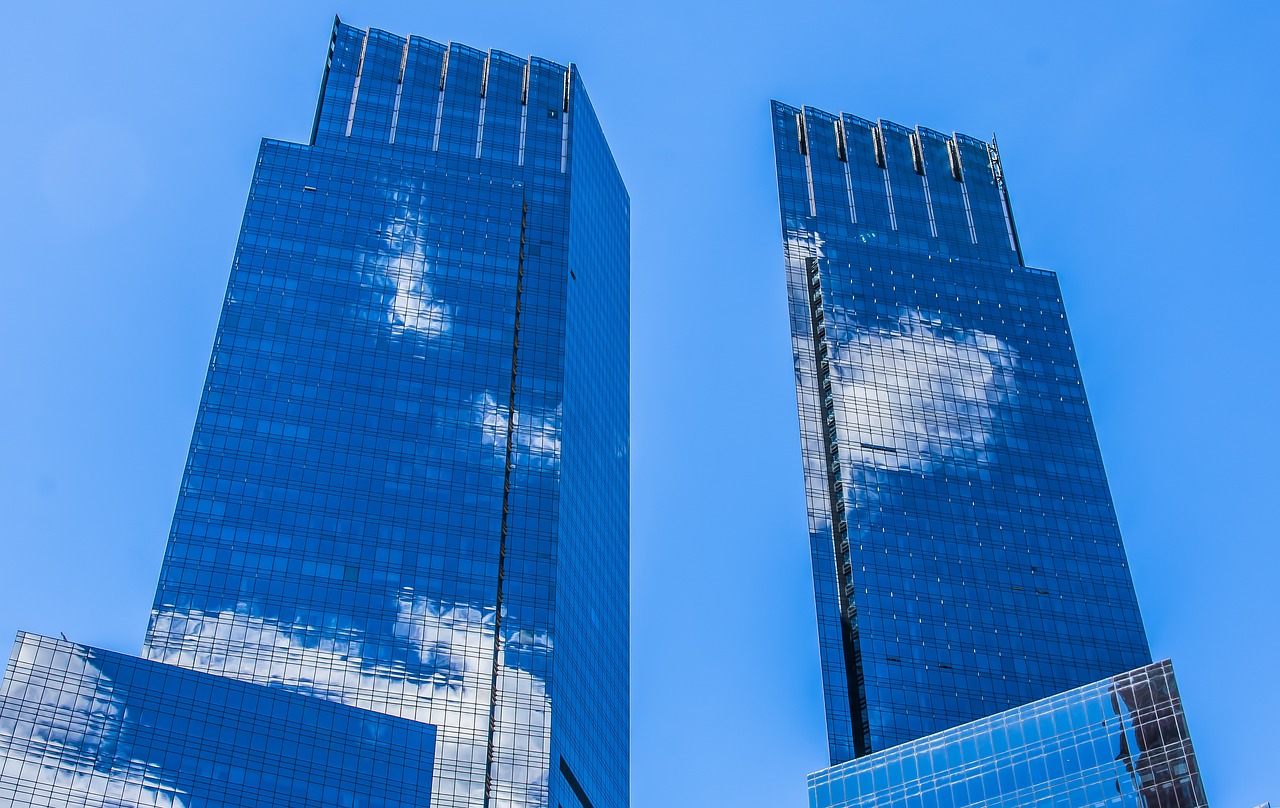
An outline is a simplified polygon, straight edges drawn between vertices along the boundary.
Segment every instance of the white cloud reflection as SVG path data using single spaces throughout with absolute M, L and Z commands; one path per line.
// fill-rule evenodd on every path
M 19 784 L 24 791 L 34 786 L 48 793 L 49 805 L 62 800 L 89 808 L 144 805 L 162 808 L 187 808 L 192 797 L 173 782 L 174 778 L 161 764 L 147 758 L 123 760 L 117 756 L 120 729 L 127 719 L 124 697 L 113 690 L 112 681 L 80 646 L 42 660 L 41 639 L 29 634 L 12 652 L 21 664 L 11 667 L 4 694 L 5 712 L 0 721 L 0 774 L 7 788 Z
M 388 654 L 388 647 L 356 628 L 338 628 L 336 619 L 324 627 L 287 625 L 238 610 L 156 614 L 150 633 L 147 658 L 251 681 L 272 684 L 353 706 L 434 724 L 438 730 L 432 806 L 460 808 L 483 800 L 493 665 L 494 611 L 465 604 L 450 604 L 406 593 L 399 599 L 390 642 L 404 654 Z M 513 808 L 542 805 L 545 801 L 550 743 L 550 702 L 544 681 L 536 675 L 499 664 L 495 764 L 502 773 L 492 805 Z M 547 635 L 504 631 L 504 644 L 518 642 L 527 647 L 550 648 Z
M 376 240 L 376 248 L 358 254 L 356 262 L 378 291 L 374 315 L 400 333 L 408 332 L 427 338 L 441 337 L 450 333 L 452 326 L 452 311 L 450 306 L 435 296 L 429 281 L 431 269 L 425 250 L 427 242 L 424 226 L 415 212 L 410 210 L 400 194 L 395 194 L 392 201 L 400 204 L 399 213 L 384 223 L 381 237 Z
M 903 310 L 894 326 L 877 330 L 860 329 L 846 337 L 833 335 L 832 382 L 846 440 L 854 464 L 926 472 L 948 462 L 971 467 L 989 462 L 995 439 L 995 426 L 1002 407 L 1015 393 L 1016 351 L 1001 339 L 979 330 L 954 328 L 914 310 Z
M 517 465 L 531 464 L 543 468 L 553 468 L 558 466 L 560 456 L 562 412 L 562 405 L 552 410 L 544 410 L 527 415 L 517 410 L 514 414 L 515 422 L 512 437 Z M 473 414 L 475 422 L 481 429 L 483 443 L 497 452 L 505 453 L 509 423 L 506 406 L 499 404 L 498 399 L 492 392 L 486 391 L 473 401 Z

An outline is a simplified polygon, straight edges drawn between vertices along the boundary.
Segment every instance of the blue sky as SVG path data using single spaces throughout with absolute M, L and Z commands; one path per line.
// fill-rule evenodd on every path
M 1237 808 L 1280 798 L 1280 696 L 1273 684 L 1280 654 L 1275 591 L 1280 552 L 1275 518 L 1278 384 L 1275 245 L 1280 159 L 1277 155 L 1280 5 L 1273 3 L 712 3 L 655 1 L 642 4 L 417 3 L 11 4 L 0 69 L 5 125 L 0 127 L 0 278 L 0 657 L 19 627 L 133 653 L 139 649 L 259 139 L 308 137 L 333 12 L 352 23 L 578 63 L 631 192 L 633 208 L 633 805 L 804 805 L 804 775 L 826 761 L 768 113 L 769 98 L 977 135 L 998 133 L 1027 262 L 1059 273 L 1154 655 L 1173 658 L 1211 802 Z

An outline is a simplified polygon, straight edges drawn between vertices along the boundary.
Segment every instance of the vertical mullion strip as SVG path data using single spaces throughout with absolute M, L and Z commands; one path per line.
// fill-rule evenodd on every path
M 921 176 L 925 198 L 926 206 L 931 234 L 932 237 L 937 238 L 937 231 L 933 205 L 932 204 L 929 184 L 928 179 L 926 174 L 922 173 Z
M 1017 251 L 1017 244 L 1014 238 L 1012 226 L 1008 211 L 1007 205 L 1002 205 L 1002 210 L 1006 227 L 1009 244 L 1011 250 Z
M 494 643 L 483 802 L 485 808 L 492 805 L 493 775 L 497 760 L 495 745 L 497 731 L 499 669 L 504 663 L 502 653 L 502 623 L 507 542 L 510 527 L 509 520 L 516 422 L 517 416 L 516 405 L 523 284 L 525 271 L 525 250 L 528 222 L 528 203 L 527 198 L 522 204 L 520 242 L 517 267 L 510 387 L 508 406 L 505 464 L 496 587 Z
M 531 59 L 526 62 L 523 75 L 521 101 L 521 111 L 518 154 L 518 165 L 523 167 L 524 163 L 528 113 L 528 99 L 531 68 Z
M 370 33 L 366 30 L 360 55 L 350 103 L 348 119 L 346 123 L 345 136 L 350 137 L 352 133 L 354 118 L 360 86 L 363 71 L 363 67 Z
M 872 131 L 877 163 L 882 170 L 891 230 L 898 231 L 891 180 L 887 166 L 887 150 L 884 144 L 883 130 L 877 125 Z
M 796 115 L 799 145 L 800 151 L 804 158 L 809 207 L 809 216 L 816 217 L 816 202 L 811 160 L 807 137 L 807 121 L 803 111 Z
M 560 173 L 565 173 L 567 169 L 570 97 L 570 89 L 572 69 L 572 65 L 565 71 L 562 107 L 562 129 Z
M 568 151 L 569 113 L 563 113 L 562 132 L 561 150 L 560 173 L 565 173 L 567 169 Z
M 485 60 L 482 77 L 481 86 L 481 98 L 479 110 L 477 135 L 475 153 L 475 158 L 480 159 L 482 152 L 487 99 L 487 90 L 492 54 L 490 53 Z
M 438 151 L 442 123 L 445 94 L 451 46 L 445 52 L 442 65 L 440 83 L 437 104 L 432 145 L 432 151 Z
M 389 140 L 389 144 L 394 144 L 397 127 L 404 81 L 404 77 L 406 69 L 409 50 L 409 41 L 406 40 L 402 54 L 402 58 L 400 66 L 391 122 Z
M 922 181 L 928 219 L 932 238 L 937 238 L 937 230 L 934 209 L 932 203 L 923 148 L 923 138 L 918 129 L 909 135 L 912 150 L 914 166 Z
M 968 231 L 972 244 L 978 244 L 972 212 L 970 199 L 967 188 L 959 143 L 959 135 L 953 132 L 952 138 L 947 141 L 948 151 L 953 177 L 960 185 L 962 199 L 965 212 Z
M 843 166 L 848 201 L 852 224 L 857 224 L 858 221 L 851 178 L 851 171 L 848 163 L 846 161 Z
M 978 244 L 971 208 L 970 200 L 966 185 L 962 181 L 961 186 L 962 196 L 970 238 L 973 244 Z
M 887 168 L 883 172 L 884 183 L 888 206 L 888 211 L 891 227 L 894 231 L 898 230 L 893 197 L 891 180 Z
M 883 151 L 884 157 L 884 165 L 881 166 L 881 171 L 884 175 L 884 196 L 888 201 L 888 225 L 895 230 L 897 229 L 897 214 L 893 213 L 893 182 L 888 175 L 888 151 Z M 879 128 L 875 130 L 879 133 Z M 882 133 L 880 137 L 884 137 Z
M 858 221 L 853 193 L 851 177 L 851 171 L 849 166 L 848 155 L 847 135 L 842 118 L 837 118 L 834 122 L 837 150 L 837 157 L 841 161 L 845 180 L 847 199 L 852 223 L 856 225 Z

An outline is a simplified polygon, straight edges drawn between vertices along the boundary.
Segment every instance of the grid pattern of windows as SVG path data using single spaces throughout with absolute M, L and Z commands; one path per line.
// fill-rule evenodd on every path
M 436 731 L 434 726 L 266 687 L 25 633 L 18 635 L 0 693 L 0 802 L 7 806 L 206 806 L 212 808 L 286 808 L 293 806 L 340 805 L 390 808 L 428 805 Z
M 335 23 L 310 144 L 262 141 L 144 645 L 145 662 L 120 662 L 177 683 L 181 667 L 219 676 L 217 688 L 243 687 L 265 709 L 272 697 L 306 711 L 376 711 L 394 728 L 409 720 L 435 747 L 422 752 L 435 774 L 404 783 L 432 806 L 551 806 L 584 793 L 596 808 L 625 807 L 629 790 L 629 410 L 629 198 L 576 69 L 549 62 Z M 156 742 L 155 766 L 186 768 L 188 759 Z M 344 754 L 345 736 L 332 735 L 333 750 L 314 749 L 315 760 Z M 49 765 L 66 749 L 48 745 Z
M 1150 658 L 1056 277 L 1052 273 L 1023 266 L 996 151 L 980 140 L 774 103 L 773 122 L 831 760 L 835 764 L 1148 663 Z
M 809 778 L 809 808 L 1015 808 L 1032 805 L 1069 806 L 1073 808 L 1204 808 L 1207 804 L 1170 663 L 1162 661 L 813 774 Z

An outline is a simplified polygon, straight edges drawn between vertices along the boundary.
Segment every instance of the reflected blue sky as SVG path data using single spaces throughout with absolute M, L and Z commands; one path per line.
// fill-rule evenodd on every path
M 264 135 L 300 140 L 307 135 L 333 10 L 356 22 L 579 62 L 634 198 L 635 804 L 787 805 L 825 755 L 807 556 L 795 550 L 804 528 L 766 99 L 776 96 L 983 135 L 998 131 L 1028 262 L 1059 271 L 1154 652 L 1174 658 L 1213 803 L 1251 806 L 1280 793 L 1277 738 L 1259 719 L 1280 713 L 1280 698 L 1256 672 L 1280 665 L 1276 629 L 1257 616 L 1271 613 L 1279 546 L 1266 504 L 1276 488 L 1278 364 L 1271 321 L 1248 307 L 1280 293 L 1266 232 L 1276 214 L 1277 153 L 1245 136 L 1280 126 L 1270 98 L 1280 65 L 1271 42 L 1280 11 L 1272 3 L 994 4 L 978 12 L 939 2 L 901 8 L 818 2 L 799 15 L 769 4 L 654 3 L 613 7 L 571 2 L 545 14 L 502 2 L 480 16 L 467 6 L 351 3 L 339 9 L 291 2 L 217 7 L 16 3 L 7 10 L 15 35 L 0 53 L 10 125 L 0 135 L 8 161 L 0 193 L 8 293 L 0 299 L 0 438 L 5 560 L 0 577 L 0 644 L 20 626 L 127 651 L 139 649 L 258 141 Z M 702 619 L 725 610 L 767 642 L 713 639 Z

